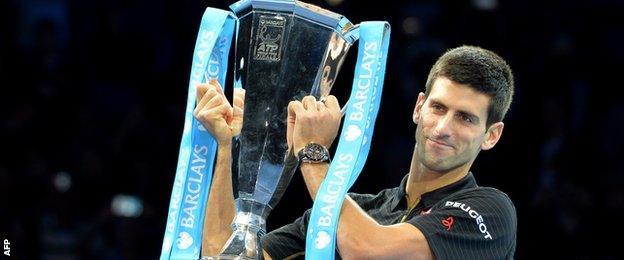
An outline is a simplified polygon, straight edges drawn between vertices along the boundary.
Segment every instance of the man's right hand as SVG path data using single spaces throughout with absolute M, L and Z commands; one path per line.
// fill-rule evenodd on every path
M 234 89 L 234 107 L 229 103 L 217 81 L 213 79 L 208 84 L 202 84 L 197 86 L 197 104 L 193 114 L 200 122 L 213 136 L 219 144 L 227 144 L 231 143 L 232 138 L 240 133 L 242 127 L 244 102 L 245 93 L 244 89 Z

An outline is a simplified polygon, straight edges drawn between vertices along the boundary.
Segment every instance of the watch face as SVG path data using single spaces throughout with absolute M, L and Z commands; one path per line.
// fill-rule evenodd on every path
M 314 161 L 320 161 L 324 159 L 325 157 L 325 148 L 322 146 L 318 144 L 314 143 L 310 143 L 304 148 L 304 152 L 307 158 Z

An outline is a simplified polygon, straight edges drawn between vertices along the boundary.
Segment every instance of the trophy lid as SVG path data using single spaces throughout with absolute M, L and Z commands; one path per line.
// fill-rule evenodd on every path
M 241 0 L 231 5 L 230 7 L 239 19 L 251 13 L 251 11 L 255 9 L 288 13 L 292 13 L 295 16 L 330 28 L 336 31 L 339 35 L 344 36 L 354 25 L 344 16 L 319 7 L 317 6 L 299 1 L 291 0 Z

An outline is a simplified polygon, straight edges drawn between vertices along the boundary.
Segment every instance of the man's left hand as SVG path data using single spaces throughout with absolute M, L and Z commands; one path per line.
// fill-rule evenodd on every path
M 289 148 L 293 148 L 295 154 L 307 144 L 313 142 L 329 148 L 333 142 L 337 134 L 342 116 L 340 106 L 335 96 L 329 94 L 324 102 L 316 100 L 314 96 L 305 96 L 302 101 L 290 101 L 288 108 L 288 115 L 287 138 Z

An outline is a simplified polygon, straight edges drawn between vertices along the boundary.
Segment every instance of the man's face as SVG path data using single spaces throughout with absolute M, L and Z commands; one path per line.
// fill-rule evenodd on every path
M 433 171 L 443 173 L 464 166 L 469 168 L 481 149 L 487 150 L 493 147 L 500 137 L 504 124 L 500 122 L 494 123 L 486 130 L 487 112 L 490 100 L 487 95 L 480 93 L 466 85 L 456 83 L 444 77 L 440 77 L 435 80 L 428 97 L 425 99 L 424 93 L 420 93 L 414 112 L 414 122 L 418 125 L 416 130 L 417 152 L 417 158 L 424 166 Z

